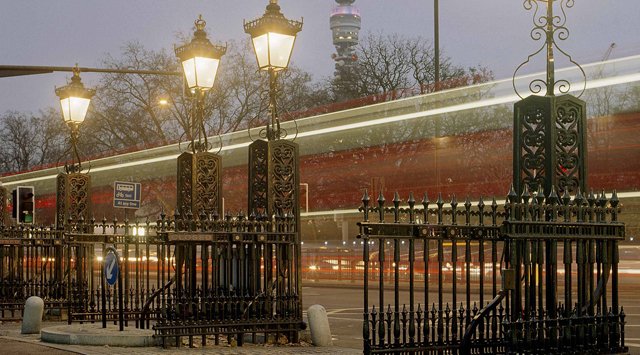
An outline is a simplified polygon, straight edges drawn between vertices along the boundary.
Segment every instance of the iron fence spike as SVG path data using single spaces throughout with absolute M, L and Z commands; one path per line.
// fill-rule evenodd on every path
M 589 202 L 590 207 L 594 207 L 592 206 L 594 205 L 596 200 L 596 195 L 595 197 L 593 189 L 591 189 L 588 197 L 587 198 L 588 204 Z
M 574 198 L 574 203 L 578 206 L 582 206 L 582 205 L 584 202 L 584 197 L 582 194 L 580 186 L 579 188 L 578 186 L 576 194 Z
M 428 196 L 427 192 L 426 191 L 423 195 L 423 197 L 421 203 L 425 208 L 426 209 L 430 202 Z
M 399 195 L 400 194 L 396 191 L 394 194 L 394 197 L 393 202 L 395 207 L 397 208 L 401 202 Z
M 547 199 L 549 204 L 553 205 L 557 204 L 558 200 L 558 196 L 556 192 L 555 186 L 552 186 L 551 189 L 550 193 Z
M 513 182 L 512 184 L 511 182 L 510 188 L 507 195 L 507 199 L 508 201 L 513 203 L 516 202 L 517 197 L 518 197 L 515 191 Z
M 568 189 L 565 189 L 563 193 L 562 200 L 563 203 L 566 207 L 571 201 L 571 197 L 568 192 Z
M 415 200 L 413 192 L 411 191 L 409 194 L 408 200 L 407 201 L 410 207 L 413 208 L 413 205 L 414 207 L 416 201 Z
M 370 198 L 368 193 L 368 189 L 365 189 L 364 192 L 363 196 L 361 200 L 365 206 L 369 204 Z
M 613 190 L 611 198 L 609 202 L 613 208 L 617 208 L 617 205 L 618 207 L 620 201 L 619 200 L 616 190 Z

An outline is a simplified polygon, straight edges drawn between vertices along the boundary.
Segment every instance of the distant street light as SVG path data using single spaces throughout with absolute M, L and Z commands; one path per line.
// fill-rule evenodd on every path
M 244 31 L 251 36 L 254 49 L 259 69 L 268 71 L 270 81 L 269 94 L 270 100 L 269 105 L 271 116 L 270 126 L 267 127 L 267 136 L 268 140 L 273 140 L 281 138 L 280 124 L 277 115 L 276 101 L 277 85 L 277 72 L 286 69 L 289 64 L 297 33 L 301 31 L 303 23 L 302 21 L 289 20 L 280 12 L 280 7 L 277 3 L 277 0 L 270 0 L 262 17 L 249 22 L 244 22 Z
M 202 151 L 206 151 L 210 148 L 208 144 L 204 124 L 204 103 L 205 93 L 213 88 L 221 57 L 226 53 L 226 46 L 213 45 L 208 39 L 204 30 L 206 23 L 200 15 L 195 22 L 196 31 L 194 33 L 194 37 L 191 42 L 182 46 L 175 48 L 175 53 L 181 62 L 187 86 L 192 93 L 196 95 L 196 111 L 194 117 L 194 121 L 191 127 L 196 129 L 198 133 L 191 131 L 192 148 L 193 152 Z M 196 135 L 198 138 L 198 143 L 194 142 Z
M 61 110 L 64 122 L 68 125 L 71 131 L 71 143 L 74 155 L 77 160 L 77 165 L 66 166 L 73 172 L 81 172 L 81 162 L 77 147 L 79 126 L 84 122 L 90 104 L 91 98 L 95 95 L 95 90 L 85 88 L 80 79 L 80 70 L 76 67 L 73 71 L 73 75 L 69 84 L 65 86 L 55 89 L 56 94 L 60 100 Z

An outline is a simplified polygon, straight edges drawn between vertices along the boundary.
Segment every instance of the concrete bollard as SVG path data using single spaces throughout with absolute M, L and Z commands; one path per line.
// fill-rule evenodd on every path
M 24 313 L 22 323 L 21 334 L 36 334 L 40 333 L 41 328 L 44 309 L 44 301 L 40 297 L 34 296 L 30 296 L 27 300 L 25 304 Z
M 332 338 L 327 314 L 325 308 L 321 305 L 313 305 L 308 308 L 307 314 L 312 342 L 315 346 L 323 347 L 332 345 Z

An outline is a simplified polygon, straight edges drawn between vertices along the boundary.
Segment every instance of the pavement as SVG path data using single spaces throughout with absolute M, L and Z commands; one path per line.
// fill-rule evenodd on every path
M 249 344 L 245 343 L 242 347 L 232 346 L 227 344 L 213 345 L 202 346 L 197 344 L 192 349 L 187 346 L 164 349 L 160 347 L 121 347 L 53 344 L 42 342 L 40 338 L 40 334 L 24 335 L 20 333 L 21 327 L 19 322 L 0 324 L 0 353 L 4 355 L 39 354 L 46 353 L 46 355 L 88 354 L 103 355 L 120 354 L 135 355 L 168 354 L 187 354 L 191 355 L 202 354 L 240 355 L 245 354 L 317 354 L 358 355 L 362 354 L 362 350 L 335 346 L 329 347 L 317 347 L 305 342 L 289 345 L 274 345 L 270 344 L 264 345 Z M 53 327 L 59 328 L 66 323 L 56 322 L 43 322 L 43 329 Z

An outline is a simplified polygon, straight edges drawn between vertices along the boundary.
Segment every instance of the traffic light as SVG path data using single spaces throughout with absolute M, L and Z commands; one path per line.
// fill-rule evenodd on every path
M 34 213 L 35 203 L 34 192 L 34 188 L 32 187 L 19 186 L 17 189 L 12 192 L 13 202 L 12 216 L 16 218 L 18 223 L 26 223 L 30 224 L 34 222 Z

